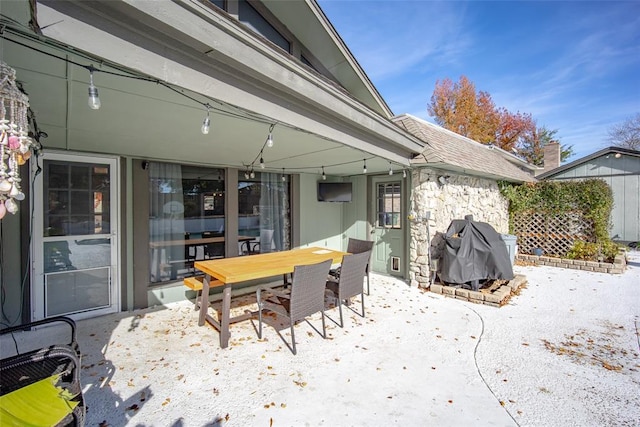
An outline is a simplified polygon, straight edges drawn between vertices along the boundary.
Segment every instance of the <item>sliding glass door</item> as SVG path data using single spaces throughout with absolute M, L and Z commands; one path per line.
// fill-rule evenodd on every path
M 176 281 L 196 274 L 194 266 L 195 261 L 225 257 L 225 182 L 223 169 L 191 166 L 170 163 L 150 162 L 147 166 L 149 170 L 149 223 L 150 285 L 158 284 L 169 281 Z
M 290 249 L 290 202 L 289 179 L 287 175 L 271 173 L 254 173 L 253 177 L 240 174 L 238 182 L 238 222 L 239 226 L 238 233 L 240 239 L 254 238 L 250 241 L 246 240 L 241 244 L 240 254 L 245 255 L 285 250 Z

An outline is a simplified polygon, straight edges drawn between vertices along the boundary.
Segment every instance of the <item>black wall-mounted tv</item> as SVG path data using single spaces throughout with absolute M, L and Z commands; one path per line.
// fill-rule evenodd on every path
M 317 196 L 317 200 L 323 202 L 352 202 L 352 182 L 318 182 Z

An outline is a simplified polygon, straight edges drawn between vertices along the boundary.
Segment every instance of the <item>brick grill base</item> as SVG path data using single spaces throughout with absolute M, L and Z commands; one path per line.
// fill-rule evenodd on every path
M 506 304 L 512 296 L 516 294 L 519 288 L 527 283 L 526 277 L 522 275 L 516 275 L 513 279 L 490 291 L 482 289 L 479 291 L 474 291 L 445 285 L 441 283 L 435 283 L 430 286 L 429 291 L 458 299 L 476 303 L 499 307 Z
M 481 289 L 480 291 L 474 291 L 445 285 L 440 282 L 436 282 L 429 287 L 429 291 L 462 300 L 499 307 L 506 304 L 512 296 L 516 294 L 519 288 L 527 283 L 526 277 L 522 275 L 515 275 L 514 279 L 492 290 Z M 516 261 L 533 265 L 540 265 L 606 273 L 613 274 L 623 274 L 626 268 L 626 256 L 622 253 L 615 257 L 614 263 L 595 262 L 589 261 L 565 259 L 545 256 L 540 256 L 521 254 L 517 255 Z

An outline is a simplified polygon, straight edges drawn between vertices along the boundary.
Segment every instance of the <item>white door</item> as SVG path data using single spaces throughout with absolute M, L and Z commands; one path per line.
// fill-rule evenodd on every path
M 119 311 L 118 259 L 119 255 L 118 224 L 118 161 L 114 158 L 98 157 L 46 152 L 42 158 L 41 172 L 37 173 L 35 185 L 33 251 L 34 267 L 32 281 L 32 319 L 36 320 L 62 315 L 80 319 Z
M 373 271 L 400 276 L 404 276 L 405 249 L 403 228 L 405 224 L 404 217 L 403 182 L 398 176 L 373 177 L 373 195 L 372 200 L 374 204 L 372 211 L 374 214 L 372 235 L 375 242 L 373 251 L 371 267 Z

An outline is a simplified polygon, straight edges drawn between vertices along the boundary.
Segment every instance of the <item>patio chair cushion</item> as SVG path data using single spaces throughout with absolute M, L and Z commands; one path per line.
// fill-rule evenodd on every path
M 65 400 L 72 402 L 71 406 L 76 406 L 59 421 L 55 420 L 56 426 L 83 426 L 85 417 L 85 407 L 80 380 L 80 352 L 76 341 L 75 324 L 71 319 L 64 317 L 54 317 L 54 318 L 38 321 L 0 331 L 2 335 L 16 332 L 58 322 L 65 323 L 71 327 L 70 342 L 62 344 L 57 344 L 21 353 L 17 348 L 18 354 L 0 360 L 0 396 L 4 396 L 23 388 L 31 386 L 52 377 L 57 377 L 57 386 L 65 390 Z M 33 399 L 41 399 L 40 394 Z M 3 409 L 10 409 L 5 407 L 3 402 Z M 23 393 L 30 394 L 29 390 Z

